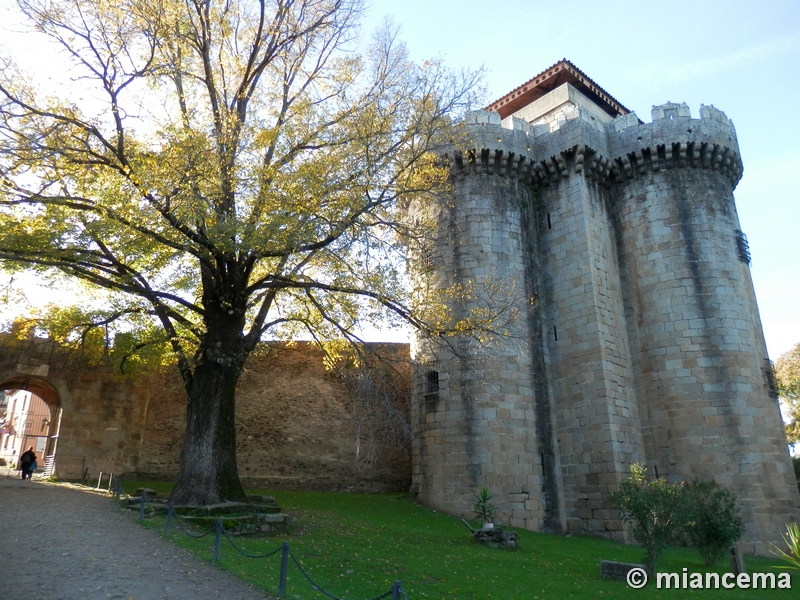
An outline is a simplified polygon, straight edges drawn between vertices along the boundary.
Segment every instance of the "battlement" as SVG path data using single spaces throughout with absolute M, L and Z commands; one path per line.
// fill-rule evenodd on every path
M 619 116 L 610 124 L 608 133 L 609 151 L 615 166 L 612 172 L 617 178 L 627 179 L 634 176 L 640 171 L 649 171 L 685 167 L 709 169 L 720 172 L 726 176 L 734 188 L 741 177 L 743 169 L 735 129 L 732 123 L 723 112 L 711 106 L 700 105 L 700 119 L 692 119 L 689 105 L 668 102 L 651 108 L 652 123 L 641 123 L 634 113 Z
M 593 157 L 591 164 L 598 167 L 586 172 L 606 184 L 627 179 L 646 172 L 677 168 L 702 168 L 721 172 L 735 187 L 741 177 L 743 169 L 734 125 L 723 112 L 711 106 L 700 105 L 700 119 L 692 119 L 689 105 L 670 102 L 652 107 L 652 123 L 644 123 L 632 112 L 619 116 L 607 123 L 598 120 L 585 108 L 577 104 L 568 105 L 552 115 L 549 122 L 533 125 L 511 115 L 503 120 L 498 112 L 484 110 L 469 112 L 464 120 L 473 146 L 464 154 L 454 154 L 452 162 L 455 172 L 463 174 L 473 172 L 501 174 L 527 180 L 535 183 L 566 175 L 566 156 Z M 583 170 L 583 159 L 575 162 L 577 173 Z
M 510 118 L 503 121 L 498 112 L 485 110 L 469 111 L 465 116 L 464 122 L 470 134 L 472 141 L 476 143 L 483 143 L 491 145 L 504 144 L 515 146 L 519 149 L 524 148 L 526 152 L 530 152 L 530 143 L 539 128 L 533 127 L 522 119 Z
M 478 173 L 489 173 L 523 179 L 530 177 L 532 143 L 534 137 L 531 125 L 520 119 L 513 119 L 510 127 L 503 126 L 500 115 L 493 111 L 480 110 L 467 113 L 465 123 L 471 144 L 464 151 L 456 151 L 448 157 L 452 171 L 457 174 Z
M 548 123 L 532 125 L 524 120 L 512 116 L 502 120 L 498 112 L 483 110 L 473 111 L 467 114 L 464 122 L 471 143 L 469 148 L 452 154 L 449 158 L 454 174 L 465 174 L 482 173 L 510 176 L 535 184 L 544 177 L 543 173 L 553 173 L 564 177 L 566 166 L 561 150 L 542 156 L 547 152 L 546 147 L 552 145 L 549 137 L 573 123 L 582 129 L 605 135 L 604 125 L 581 106 L 572 105 L 557 113 L 558 118 Z M 579 133 L 569 135 L 570 139 L 582 137 Z
M 633 112 L 615 118 L 611 124 L 611 130 L 615 132 L 621 132 L 633 127 L 642 127 L 646 129 L 663 130 L 672 135 L 686 126 L 686 134 L 714 136 L 730 145 L 735 145 L 738 153 L 738 145 L 735 129 L 731 120 L 721 111 L 712 106 L 700 105 L 700 119 L 692 119 L 690 108 L 685 104 L 667 103 L 653 106 L 651 112 L 652 122 L 648 124 L 641 122 Z

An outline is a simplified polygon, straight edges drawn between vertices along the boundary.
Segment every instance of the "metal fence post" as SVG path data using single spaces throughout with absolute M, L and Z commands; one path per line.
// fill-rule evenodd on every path
M 282 547 L 281 564 L 279 586 L 279 597 L 284 598 L 286 591 L 286 584 L 288 565 L 289 543 L 284 541 Z
M 171 524 L 173 513 L 173 506 L 172 502 L 168 502 L 168 508 L 166 524 L 166 529 L 165 533 L 167 537 L 170 535 Z
M 392 589 L 392 600 L 401 600 L 401 581 L 398 580 L 393 582 Z
M 214 557 L 213 561 L 217 562 L 219 557 L 220 544 L 222 527 L 222 523 L 220 519 L 217 519 L 215 523 L 215 534 Z
M 139 512 L 139 519 L 143 519 L 144 518 L 144 514 L 146 501 L 146 492 L 143 492 L 141 498 Z

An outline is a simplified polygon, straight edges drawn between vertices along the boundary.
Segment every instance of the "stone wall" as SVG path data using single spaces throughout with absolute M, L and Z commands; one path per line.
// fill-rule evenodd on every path
M 531 356 L 524 330 L 512 322 L 505 342 L 486 345 L 475 339 L 459 339 L 454 353 L 430 343 L 419 343 L 413 350 L 419 399 L 411 412 L 414 425 L 414 488 L 421 499 L 430 506 L 470 515 L 473 493 L 478 487 L 488 484 L 497 495 L 500 521 L 536 530 L 544 528 L 540 452 L 536 429 Z M 464 285 L 453 307 L 453 318 L 465 318 L 474 310 L 486 305 L 491 298 L 525 317 L 527 294 L 522 217 L 515 181 L 472 173 L 455 179 L 457 202 L 443 205 L 437 242 L 432 262 L 440 267 L 420 276 L 418 286 L 446 287 L 458 283 Z M 463 165 L 467 171 L 481 171 L 484 166 L 479 158 L 475 165 Z
M 630 464 L 644 460 L 639 418 L 634 387 L 618 264 L 607 213 L 605 190 L 570 167 L 571 176 L 554 182 L 541 190 L 542 206 L 548 226 L 542 237 L 540 249 L 543 255 L 543 302 L 548 325 L 543 341 L 548 351 L 564 486 L 567 531 L 579 533 L 600 533 L 622 540 L 623 529 L 619 516 L 609 505 L 608 497 L 627 474 Z M 569 157 L 569 168 L 575 159 Z
M 300 342 L 292 345 L 269 343 L 249 359 L 239 384 L 237 405 L 238 469 L 246 487 L 379 491 L 407 490 L 410 484 L 409 440 L 391 442 L 378 423 L 364 421 L 365 409 L 346 379 L 353 377 L 354 370 L 326 371 L 321 352 L 314 345 Z M 176 477 L 185 424 L 185 394 L 175 369 L 130 379 L 115 375 L 108 366 L 92 366 L 73 353 L 67 352 L 48 340 L 0 335 L 0 388 L 30 390 L 61 412 L 60 429 L 50 444 L 56 448 L 56 477 L 68 480 L 95 479 L 100 472 L 162 478 Z M 407 411 L 409 394 L 408 345 L 399 344 L 370 344 L 367 359 L 386 381 L 398 410 Z M 371 447 L 367 432 L 376 428 L 376 443 Z M 359 445 L 356 430 L 357 421 L 362 425 Z M 371 355 L 378 352 L 383 362 Z
M 367 439 L 361 438 L 361 456 L 357 456 L 356 419 L 358 412 L 352 390 L 339 373 L 325 369 L 322 354 L 314 344 L 300 342 L 290 345 L 279 343 L 266 344 L 260 351 L 249 358 L 239 383 L 237 394 L 237 457 L 240 476 L 246 487 L 295 489 L 381 491 L 407 490 L 410 484 L 410 455 L 406 448 L 384 443 L 377 443 L 374 463 L 367 460 Z M 158 403 L 151 403 L 144 429 L 144 450 L 138 469 L 141 473 L 162 477 L 175 477 L 182 441 L 185 413 L 184 399 L 180 393 L 165 393 Z M 408 346 L 403 344 L 370 345 L 388 361 L 384 364 L 373 361 L 398 389 L 400 409 L 409 396 Z

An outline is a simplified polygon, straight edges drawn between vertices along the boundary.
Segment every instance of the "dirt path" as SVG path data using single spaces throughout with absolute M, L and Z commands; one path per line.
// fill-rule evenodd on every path
M 7 476 L 0 477 L 0 600 L 77 600 L 100 599 L 145 600 L 207 600 L 223 598 L 227 600 L 263 600 L 269 596 L 188 553 L 136 524 L 135 515 L 113 510 L 112 502 L 108 497 L 40 482 L 27 482 Z

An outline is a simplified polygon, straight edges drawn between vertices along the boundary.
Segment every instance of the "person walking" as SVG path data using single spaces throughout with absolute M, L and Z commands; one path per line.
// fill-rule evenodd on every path
M 24 481 L 26 479 L 31 480 L 33 470 L 32 466 L 35 465 L 37 457 L 33 450 L 33 446 L 30 446 L 27 451 L 22 454 L 20 458 L 21 477 Z

